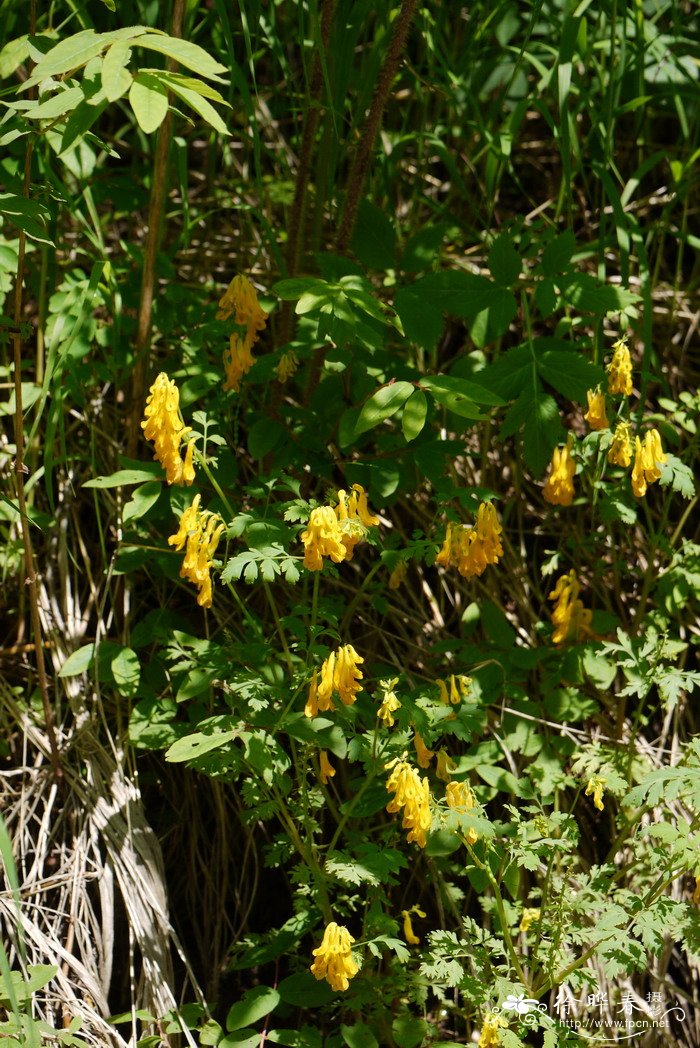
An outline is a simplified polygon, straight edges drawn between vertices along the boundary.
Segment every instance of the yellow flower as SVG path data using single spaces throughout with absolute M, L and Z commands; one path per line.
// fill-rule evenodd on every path
M 387 790 L 395 795 L 387 806 L 388 813 L 397 813 L 403 808 L 403 828 L 409 831 L 407 838 L 408 843 L 414 842 L 421 848 L 426 847 L 426 836 L 431 824 L 429 784 L 426 778 L 422 779 L 416 770 L 405 761 L 395 761 L 386 785 Z
M 423 741 L 417 730 L 414 734 L 414 745 L 416 752 L 418 763 L 421 768 L 426 769 L 430 766 L 430 763 L 434 755 L 434 752 L 429 750 Z
M 630 423 L 622 421 L 617 425 L 613 435 L 613 441 L 607 456 L 610 464 L 620 466 L 624 468 L 629 467 L 632 456 L 632 451 L 631 428 Z
M 623 338 L 613 344 L 613 356 L 610 363 L 607 367 L 608 375 L 608 391 L 612 394 L 621 394 L 629 396 L 632 392 L 632 370 L 630 353 Z
M 470 786 L 465 782 L 456 782 L 452 781 L 447 783 L 446 790 L 446 798 L 447 804 L 450 809 L 463 809 L 467 811 L 473 810 L 476 806 L 476 800 Z M 473 846 L 478 839 L 478 835 L 475 829 L 471 828 L 467 832 L 466 837 L 469 844 Z
M 574 478 L 576 470 L 575 464 L 571 457 L 571 450 L 572 442 L 570 438 L 565 447 L 554 449 L 549 469 L 550 471 L 543 489 L 543 496 L 546 501 L 553 505 L 570 506 L 574 496 Z
M 700 905 L 700 875 L 695 875 L 695 888 L 692 897 L 692 902 L 696 905 Z
M 417 905 L 408 910 L 402 910 L 404 938 L 409 945 L 418 945 L 421 939 L 414 933 L 411 916 L 414 912 L 418 917 L 425 918 L 426 914 Z
M 324 786 L 328 784 L 329 779 L 335 776 L 336 772 L 329 760 L 326 751 L 322 750 L 319 754 L 319 777 L 321 782 Z
M 444 704 L 458 705 L 468 694 L 472 685 L 472 679 L 464 674 L 455 675 L 453 674 L 449 677 L 450 683 L 449 693 L 445 680 L 437 679 L 436 682 L 440 690 L 440 701 Z
M 398 682 L 399 678 L 379 681 L 379 685 L 382 690 L 382 702 L 377 715 L 387 729 L 394 726 L 395 720 L 393 714 L 402 706 L 396 695 L 394 690 Z
M 229 342 L 229 349 L 224 351 L 223 362 L 226 378 L 223 388 L 226 391 L 231 390 L 239 393 L 241 380 L 248 372 L 255 362 L 251 351 L 252 343 L 247 337 L 242 338 L 238 333 L 232 333 Z
M 526 933 L 534 923 L 540 920 L 541 911 L 540 908 L 524 908 L 519 929 L 521 932 Z
M 379 523 L 378 518 L 370 514 L 367 504 L 367 496 L 361 485 L 355 483 L 349 495 L 345 490 L 338 490 L 338 506 L 334 508 L 329 506 L 319 507 L 311 511 L 307 528 L 301 536 L 305 549 L 304 566 L 309 570 L 321 570 L 323 566 L 323 556 L 329 556 L 336 563 L 352 559 L 355 545 L 366 538 L 368 528 Z
M 334 991 L 347 991 L 349 984 L 349 980 L 353 978 L 359 969 L 352 958 L 351 947 L 355 940 L 344 926 L 338 926 L 335 922 L 331 922 L 326 928 L 320 946 L 312 951 L 315 960 L 309 969 L 317 980 L 326 979 Z
M 403 560 L 399 560 L 394 568 L 390 573 L 388 585 L 390 590 L 397 590 L 406 579 L 408 568 L 407 562 Z
M 199 590 L 197 601 L 201 607 L 212 607 L 212 586 L 210 574 L 214 555 L 225 526 L 217 514 L 200 510 L 200 495 L 196 495 L 190 506 L 184 510 L 180 518 L 178 533 L 168 538 L 168 544 L 173 545 L 178 552 L 186 545 L 185 555 L 179 575 L 196 584 Z
M 552 637 L 552 642 L 556 645 L 567 643 L 578 643 L 593 635 L 590 627 L 592 612 L 584 607 L 578 596 L 581 587 L 573 570 L 559 578 L 554 589 L 549 593 L 548 598 L 557 602 L 552 612 L 552 621 L 555 627 Z
M 241 378 L 250 370 L 254 362 L 251 350 L 258 338 L 258 333 L 264 328 L 268 314 L 259 305 L 255 288 L 244 275 L 234 277 L 219 303 L 219 310 L 216 315 L 219 320 L 227 320 L 233 315 L 237 326 L 245 329 L 245 333 L 238 332 L 231 335 L 229 349 L 224 354 L 224 368 L 226 376 L 224 390 L 239 391 Z
M 348 644 L 331 653 L 322 665 L 320 684 L 316 671 L 313 675 L 305 707 L 305 715 L 310 718 L 322 712 L 335 710 L 333 695 L 337 693 L 343 703 L 348 706 L 355 702 L 357 693 L 361 690 L 362 673 L 358 666 L 365 661 L 357 653 L 352 645 Z
M 146 439 L 154 442 L 155 446 L 154 458 L 166 469 L 166 479 L 168 484 L 176 484 L 191 485 L 195 476 L 193 464 L 194 440 L 187 444 L 184 463 L 180 455 L 180 443 L 191 432 L 191 428 L 184 425 L 179 412 L 179 392 L 174 381 L 168 379 L 166 373 L 160 372 L 150 389 L 144 413 L 145 417 L 141 424 Z
M 588 410 L 584 417 L 589 424 L 592 430 L 596 431 L 609 428 L 609 423 L 606 414 L 605 396 L 598 385 L 595 390 L 587 390 Z
M 639 437 L 635 437 L 635 460 L 632 472 L 632 489 L 635 497 L 644 497 L 648 484 L 653 483 L 660 478 L 661 472 L 658 466 L 667 461 L 667 455 L 663 452 L 659 433 L 655 428 L 645 434 L 643 446 Z
M 481 503 L 478 508 L 475 526 L 471 527 L 459 524 L 448 523 L 446 536 L 443 546 L 435 559 L 437 563 L 445 567 L 455 566 L 463 578 L 479 577 L 488 565 L 496 564 L 503 553 L 500 537 L 502 527 L 498 520 L 494 506 L 490 503 Z
M 478 1048 L 497 1048 L 501 1043 L 499 1029 L 507 1026 L 507 1023 L 500 1017 L 492 1013 L 487 1013 L 484 1018 L 481 1035 L 478 1042 Z
M 440 749 L 437 753 L 436 777 L 448 784 L 452 773 L 455 769 L 456 765 L 454 761 L 444 749 Z
M 602 812 L 604 809 L 603 796 L 606 778 L 596 775 L 589 779 L 585 792 L 585 796 L 589 796 L 593 795 L 593 802 L 596 809 Z
M 327 506 L 322 506 L 312 509 L 306 529 L 300 536 L 305 548 L 304 565 L 310 571 L 322 570 L 323 564 L 322 556 L 328 556 L 336 563 L 342 562 L 346 555 L 346 548 L 343 543 L 343 538 L 337 517 L 333 509 Z
M 285 384 L 288 379 L 294 375 L 298 367 L 299 362 L 295 352 L 290 350 L 282 355 L 275 368 L 275 374 L 279 382 Z

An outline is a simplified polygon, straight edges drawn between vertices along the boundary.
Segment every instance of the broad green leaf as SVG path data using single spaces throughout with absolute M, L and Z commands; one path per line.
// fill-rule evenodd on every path
M 433 350 L 443 332 L 444 326 L 442 311 L 430 303 L 425 301 L 421 295 L 415 293 L 412 287 L 400 288 L 395 297 L 394 307 L 402 325 L 406 337 L 427 351 Z
M 370 268 L 382 271 L 395 267 L 396 262 L 396 232 L 385 211 L 363 198 L 359 206 L 351 243 L 351 249 L 362 264 Z
M 74 109 L 84 98 L 83 88 L 75 86 L 60 90 L 45 101 L 39 103 L 34 107 L 26 111 L 25 115 L 30 119 L 43 119 L 52 120 Z
M 165 756 L 166 762 L 179 763 L 195 759 L 213 750 L 230 745 L 239 733 L 233 729 L 223 731 L 215 730 L 210 733 L 194 732 L 178 740 L 166 751 Z
M 590 274 L 585 273 L 564 277 L 561 281 L 561 289 L 564 299 L 577 309 L 586 312 L 590 312 L 600 316 L 623 311 L 641 300 L 639 296 L 623 288 L 607 284 L 602 284 Z
M 100 54 L 104 46 L 103 38 L 92 29 L 87 29 L 59 42 L 40 59 L 37 63 L 31 77 L 23 84 L 23 91 L 48 78 L 78 69 L 84 65 L 92 58 Z
M 355 436 L 358 436 L 374 428 L 383 421 L 394 415 L 413 393 L 415 388 L 413 384 L 405 381 L 399 381 L 381 387 L 373 393 L 363 406 L 355 427 Z
M 306 1008 L 319 1006 L 327 1004 L 334 998 L 335 993 L 326 981 L 317 981 L 310 972 L 306 971 L 288 976 L 279 983 L 278 990 L 281 998 L 285 1003 Z M 386 791 L 383 792 L 386 798 Z
M 168 108 L 167 92 L 160 79 L 150 73 L 141 71 L 136 74 L 129 92 L 129 101 L 141 129 L 146 133 L 151 133 L 159 127 L 165 118 Z
M 256 986 L 245 994 L 242 1000 L 233 1005 L 229 1010 L 226 1021 L 226 1029 L 230 1032 L 252 1024 L 272 1012 L 280 1000 L 280 995 L 277 990 L 263 986 Z
M 224 135 L 230 135 L 230 132 L 219 114 L 201 92 L 185 85 L 176 77 L 163 72 L 161 79 L 175 95 L 191 107 L 215 130 Z
M 312 291 L 319 293 L 325 292 L 329 286 L 327 282 L 316 278 L 293 278 L 280 281 L 273 285 L 272 290 L 280 299 L 287 301 L 294 301 L 298 299 L 307 292 Z
M 569 264 L 576 248 L 575 235 L 568 230 L 556 236 L 545 248 L 542 257 L 542 270 L 545 275 L 552 277 L 565 271 Z
M 461 380 L 448 376 L 438 376 L 421 378 L 421 386 L 429 391 L 436 401 L 444 407 L 462 417 L 472 420 L 478 420 L 484 417 L 477 406 L 471 398 L 467 396 L 459 386 Z
M 504 402 L 502 398 L 491 389 L 484 385 L 456 375 L 436 375 L 421 377 L 420 382 L 421 386 L 428 389 L 432 392 L 439 391 L 466 398 L 478 404 L 493 407 L 503 406 Z
M 572 348 L 568 350 L 546 350 L 538 355 L 538 368 L 542 379 L 570 400 L 586 403 L 586 390 L 593 389 L 604 381 L 604 372 L 602 368 L 589 362 Z
M 217 1048 L 259 1048 L 261 1037 L 260 1033 L 250 1028 L 246 1028 L 227 1035 L 218 1042 Z
M 138 689 L 141 671 L 140 660 L 132 648 L 125 646 L 111 659 L 111 669 L 114 680 L 121 695 L 128 697 L 133 697 Z
M 299 1030 L 285 1029 L 270 1030 L 266 1038 L 271 1042 L 292 1048 L 322 1048 L 322 1037 L 320 1031 L 313 1027 L 306 1025 Z
M 155 463 L 152 467 L 146 465 L 141 469 L 128 469 L 120 470 L 110 475 L 84 482 L 83 487 L 103 489 L 129 485 L 151 481 L 156 477 L 162 476 L 162 467 Z
M 45 232 L 45 224 L 50 216 L 47 209 L 33 200 L 11 194 L 0 194 L 0 214 L 26 233 L 33 240 L 53 246 L 53 242 L 48 238 Z
M 348 1048 L 378 1048 L 378 1041 L 368 1026 L 362 1022 L 358 1022 L 352 1026 L 341 1025 L 340 1030 L 344 1041 Z
M 80 647 L 70 654 L 61 667 L 59 671 L 59 677 L 65 678 L 79 675 L 85 673 L 93 661 L 95 656 L 95 643 L 90 643 Z
M 416 388 L 405 403 L 402 418 L 402 432 L 408 443 L 417 437 L 423 429 L 427 414 L 427 399 L 422 390 Z
M 202 47 L 189 41 L 150 32 L 145 35 L 141 35 L 135 43 L 139 46 L 161 53 L 171 58 L 205 78 L 224 82 L 218 74 L 227 73 L 228 69 L 209 55 Z
M 132 52 L 129 41 L 125 40 L 118 40 L 110 46 L 104 57 L 102 65 L 102 82 L 106 97 L 110 101 L 114 101 L 121 97 L 129 90 L 133 78 L 127 68 Z
M 155 503 L 163 491 L 163 484 L 155 479 L 143 484 L 134 491 L 131 499 L 124 507 L 122 519 L 124 523 L 132 519 L 141 519 Z
M 497 283 L 506 288 L 511 287 L 517 280 L 521 272 L 522 265 L 520 256 L 513 245 L 512 239 L 507 233 L 496 238 L 490 249 L 488 257 L 488 263 L 490 271 Z
M 8 42 L 0 51 L 0 79 L 4 79 L 10 76 L 16 71 L 19 66 L 25 62 L 29 55 L 29 50 L 28 37 L 24 35 Z
M 409 239 L 401 256 L 400 265 L 401 269 L 407 272 L 419 272 L 428 268 L 432 264 L 436 257 L 446 233 L 447 227 L 445 223 L 439 223 L 435 225 L 425 227 Z

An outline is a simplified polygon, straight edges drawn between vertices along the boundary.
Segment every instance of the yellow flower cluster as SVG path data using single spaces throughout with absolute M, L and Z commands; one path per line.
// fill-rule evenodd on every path
M 502 526 L 498 520 L 494 506 L 490 503 L 481 503 L 478 508 L 476 523 L 473 527 L 460 524 L 448 523 L 446 536 L 442 547 L 435 561 L 444 567 L 456 567 L 462 577 L 469 578 L 481 575 L 487 566 L 496 564 L 503 553 L 500 537 Z
M 549 473 L 543 489 L 543 496 L 546 501 L 553 505 L 570 506 L 574 496 L 574 479 L 576 467 L 571 455 L 573 442 L 570 436 L 566 446 L 561 449 L 555 447 L 549 469 Z
M 608 376 L 608 391 L 612 394 L 621 394 L 627 396 L 632 395 L 632 369 L 630 353 L 623 337 L 613 344 L 613 356 L 607 368 Z
M 283 384 L 287 382 L 295 373 L 298 367 L 299 363 L 296 353 L 292 350 L 287 350 L 281 357 L 275 368 L 275 374 L 279 382 Z
M 457 705 L 468 695 L 472 685 L 472 679 L 464 674 L 455 675 L 451 674 L 449 680 L 449 692 L 446 680 L 440 679 L 436 680 L 440 693 L 440 701 L 446 705 Z
M 168 544 L 173 545 L 178 552 L 186 545 L 186 552 L 180 572 L 180 576 L 194 583 L 199 589 L 197 601 L 200 606 L 209 608 L 212 604 L 212 585 L 210 575 L 214 554 L 225 527 L 218 514 L 200 510 L 200 497 L 199 493 L 181 515 L 178 532 L 168 538 Z
M 600 387 L 596 387 L 596 390 L 587 390 L 588 410 L 584 417 L 593 431 L 598 431 L 609 428 L 609 423 L 606 413 L 605 394 L 601 392 Z
M 612 444 L 608 453 L 608 462 L 612 465 L 616 465 L 625 468 L 629 467 L 632 456 L 632 450 L 631 427 L 630 423 L 625 421 L 620 421 L 617 426 L 613 434 Z
M 322 664 L 319 683 L 317 671 L 313 675 L 304 712 L 307 717 L 311 718 L 317 715 L 319 711 L 324 712 L 334 710 L 333 695 L 337 694 L 346 706 L 355 703 L 357 693 L 362 690 L 360 682 L 364 676 L 358 666 L 365 661 L 349 643 L 331 654 Z
M 223 389 L 239 392 L 241 379 L 249 371 L 253 364 L 252 348 L 264 328 L 268 315 L 259 305 L 255 289 L 249 280 L 243 275 L 236 275 L 219 302 L 219 310 L 215 316 L 220 320 L 228 320 L 232 315 L 238 328 L 245 328 L 245 334 L 238 332 L 231 333 L 229 347 L 225 352 L 223 360 L 226 379 Z
M 646 493 L 648 484 L 652 483 L 659 479 L 661 475 L 659 465 L 667 461 L 667 455 L 663 452 L 659 433 L 655 428 L 646 432 L 643 445 L 638 435 L 635 439 L 635 460 L 631 476 L 632 490 L 635 497 L 643 497 Z
M 450 809 L 463 809 L 467 811 L 472 811 L 476 806 L 476 800 L 473 792 L 471 788 L 467 783 L 451 781 L 446 785 L 446 800 L 447 804 Z M 478 839 L 478 835 L 475 829 L 471 828 L 467 831 L 466 838 L 469 844 L 473 846 Z
M 176 484 L 191 485 L 195 476 L 193 465 L 194 440 L 187 444 L 184 463 L 180 454 L 180 444 L 191 431 L 182 421 L 179 410 L 179 392 L 175 383 L 162 371 L 157 377 L 150 389 L 145 408 L 145 417 L 141 424 L 146 439 L 154 442 L 155 446 L 154 458 L 165 468 L 167 484 Z
M 310 970 L 317 980 L 326 979 L 334 991 L 347 991 L 349 984 L 349 980 L 353 978 L 359 969 L 352 958 L 351 947 L 355 940 L 344 926 L 340 926 L 331 921 L 326 928 L 320 946 L 312 951 L 315 958 Z
M 526 933 L 535 922 L 539 921 L 541 914 L 540 908 L 524 908 L 519 928 L 521 932 Z
M 427 779 L 422 779 L 416 770 L 405 761 L 396 760 L 393 764 L 386 786 L 389 793 L 393 793 L 394 797 L 387 806 L 388 813 L 397 813 L 403 808 L 403 828 L 408 830 L 407 843 L 415 842 L 421 848 L 426 847 L 426 836 L 431 824 L 429 784 Z
M 549 594 L 549 599 L 557 602 L 552 612 L 552 621 L 555 628 L 552 638 L 553 644 L 578 643 L 593 635 L 590 627 L 592 612 L 584 608 L 583 604 L 578 598 L 580 587 L 575 571 L 571 570 L 568 574 L 560 576 L 554 589 Z
M 596 775 L 590 778 L 587 784 L 585 792 L 585 796 L 593 796 L 593 801 L 595 808 L 599 811 L 604 811 L 603 795 L 606 782 L 606 778 Z
M 415 730 L 414 735 L 414 745 L 419 766 L 424 769 L 428 768 L 435 752 L 428 749 L 419 733 Z
M 478 1048 L 498 1048 L 501 1042 L 499 1030 L 507 1026 L 507 1022 L 499 1016 L 493 1013 L 487 1013 L 484 1018 L 481 1035 L 478 1042 Z
M 307 527 L 301 536 L 305 551 L 304 566 L 311 571 L 321 570 L 323 566 L 323 556 L 329 557 L 336 563 L 352 559 L 355 546 L 366 537 L 369 528 L 378 525 L 380 519 L 369 512 L 366 492 L 360 484 L 354 484 L 349 495 L 344 489 L 337 492 L 338 503 L 336 507 L 324 506 L 318 507 L 311 511 Z
M 396 695 L 394 690 L 398 682 L 399 678 L 394 678 L 390 680 L 383 680 L 378 683 L 382 691 L 382 702 L 377 716 L 386 728 L 394 727 L 395 719 L 393 715 L 397 710 L 401 708 L 401 704 Z

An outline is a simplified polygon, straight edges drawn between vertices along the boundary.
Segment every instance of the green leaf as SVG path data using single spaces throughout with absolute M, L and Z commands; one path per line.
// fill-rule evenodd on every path
M 694 475 L 692 469 L 674 455 L 668 454 L 666 462 L 661 465 L 661 475 L 659 481 L 660 486 L 670 486 L 672 490 L 677 492 L 687 499 L 692 499 L 695 493 Z
M 365 403 L 362 408 L 356 424 L 354 433 L 356 437 L 374 428 L 387 419 L 394 415 L 413 393 L 415 388 L 413 384 L 405 381 L 397 381 L 381 387 L 375 391 Z
M 410 288 L 400 288 L 395 297 L 394 307 L 403 327 L 406 337 L 429 352 L 434 348 L 443 331 L 444 325 L 442 312 L 430 303 L 426 302 Z
M 407 272 L 419 272 L 428 268 L 433 263 L 446 234 L 447 226 L 444 222 L 431 226 L 427 226 L 409 239 L 402 254 L 400 263 L 401 269 Z
M 267 1039 L 272 1042 L 286 1046 L 288 1048 L 322 1048 L 322 1037 L 320 1031 L 313 1027 L 306 1025 L 299 1030 L 281 1029 L 268 1031 Z
M 35 201 L 12 194 L 0 194 L 0 215 L 25 232 L 29 238 L 53 247 L 53 242 L 45 235 L 45 225 L 50 216 L 46 208 Z
M 378 1048 L 378 1042 L 371 1030 L 366 1024 L 360 1022 L 351 1026 L 341 1025 L 340 1030 L 344 1041 L 348 1048 Z
M 101 53 L 104 45 L 102 37 L 90 28 L 59 42 L 38 61 L 30 78 L 23 85 L 24 90 L 56 75 L 76 70 L 84 65 L 91 59 Z
M 218 74 L 227 73 L 228 69 L 209 55 L 207 51 L 198 45 L 186 40 L 150 32 L 145 35 L 140 35 L 136 42 L 138 46 L 159 52 L 171 58 L 205 78 L 224 82 Z
M 350 248 L 362 264 L 370 268 L 382 271 L 395 267 L 396 262 L 396 232 L 386 213 L 368 200 L 364 199 L 360 202 Z
M 572 259 L 576 246 L 575 235 L 568 230 L 556 236 L 545 248 L 542 257 L 542 269 L 545 275 L 552 277 L 564 272 Z
M 117 487 L 151 481 L 157 476 L 162 476 L 162 467 L 154 462 L 153 466 L 145 466 L 141 469 L 130 469 L 120 470 L 110 475 L 84 482 L 83 487 L 102 489 Z
M 489 251 L 488 260 L 489 269 L 497 282 L 504 287 L 509 288 L 516 282 L 521 272 L 522 265 L 520 256 L 514 247 L 510 235 L 504 234 L 495 239 Z
M 562 279 L 561 284 L 562 295 L 568 303 L 580 311 L 593 313 L 600 316 L 625 311 L 631 306 L 640 301 L 640 296 L 620 287 L 600 283 L 590 273 L 570 275 Z
M 545 350 L 538 355 L 538 370 L 543 379 L 570 400 L 586 403 L 586 391 L 603 383 L 605 375 L 602 368 L 589 362 L 580 354 L 571 349 L 559 350 L 553 349 Z M 545 343 L 543 339 L 538 341 L 538 345 Z
M 111 669 L 114 680 L 121 695 L 125 697 L 133 697 L 137 691 L 140 680 L 140 674 L 141 670 L 139 658 L 132 648 L 125 646 L 111 659 Z
M 224 135 L 230 135 L 228 128 L 218 113 L 200 91 L 184 85 L 181 79 L 167 73 L 161 73 L 161 79 L 173 93 L 198 113 L 215 130 Z
M 402 432 L 408 443 L 417 437 L 423 429 L 427 414 L 427 398 L 421 389 L 415 389 L 405 403 L 402 418 Z
M 262 418 L 253 423 L 248 433 L 248 449 L 251 456 L 255 459 L 262 459 L 285 439 L 287 433 L 283 426 L 270 418 Z
M 227 1035 L 218 1042 L 217 1048 L 259 1048 L 261 1038 L 261 1034 L 250 1028 L 234 1031 L 236 1032 Z
M 168 110 L 168 101 L 166 89 L 159 78 L 148 72 L 141 71 L 136 74 L 129 92 L 129 101 L 141 129 L 146 133 L 153 133 L 162 123 Z
M 84 90 L 77 85 L 60 90 L 45 101 L 39 103 L 34 107 L 26 111 L 25 115 L 30 119 L 43 119 L 52 120 L 74 109 L 84 98 Z
M 326 981 L 317 981 L 310 972 L 302 972 L 283 978 L 278 987 L 280 997 L 285 1003 L 306 1008 L 319 1006 L 328 1004 L 334 998 L 334 992 Z
M 394 1019 L 392 1025 L 392 1033 L 398 1048 L 416 1048 L 423 1043 L 428 1030 L 427 1023 L 421 1018 L 416 1017 L 407 1012 L 402 1012 Z
M 132 519 L 138 519 L 143 518 L 151 507 L 155 504 L 163 490 L 163 484 L 159 481 L 152 480 L 135 489 L 130 500 L 124 507 L 122 519 L 124 523 Z
M 276 1007 L 280 1000 L 280 994 L 274 989 L 263 986 L 256 986 L 245 994 L 242 1000 L 233 1005 L 228 1013 L 226 1021 L 226 1028 L 229 1032 L 254 1023 L 271 1012 Z
M 215 730 L 209 733 L 199 732 L 192 733 L 174 742 L 165 753 L 166 762 L 179 763 L 195 759 L 213 750 L 229 745 L 240 733 L 234 729 L 227 730 Z
M 0 51 L 0 79 L 4 79 L 10 76 L 17 70 L 19 66 L 25 62 L 29 55 L 29 45 L 27 35 L 23 35 L 8 42 Z
M 70 654 L 61 667 L 58 676 L 64 678 L 80 675 L 86 672 L 88 668 L 93 661 L 95 656 L 95 643 L 90 643 L 80 647 Z
M 127 68 L 132 52 L 129 41 L 125 40 L 117 40 L 108 49 L 103 60 L 101 73 L 103 89 L 108 100 L 112 102 L 123 96 L 129 90 L 133 78 Z

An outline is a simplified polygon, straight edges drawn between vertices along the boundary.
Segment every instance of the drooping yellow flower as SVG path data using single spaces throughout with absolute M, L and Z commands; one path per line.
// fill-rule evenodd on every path
M 396 695 L 394 690 L 400 678 L 393 678 L 393 679 L 380 681 L 379 685 L 382 691 L 382 702 L 377 715 L 382 724 L 387 728 L 393 727 L 395 720 L 393 714 L 402 706 Z
M 364 662 L 352 645 L 348 644 L 331 653 L 322 665 L 320 683 L 315 671 L 311 682 L 304 713 L 308 718 L 315 717 L 318 713 L 335 710 L 333 695 L 337 694 L 346 706 L 355 703 L 357 693 L 362 690 L 360 682 L 364 676 L 358 666 Z
M 492 1013 L 487 1013 L 484 1018 L 481 1034 L 478 1043 L 478 1048 L 497 1048 L 501 1043 L 499 1030 L 507 1026 L 507 1022 L 499 1016 Z
M 524 908 L 519 928 L 521 932 L 525 933 L 529 931 L 530 927 L 540 919 L 541 912 L 540 908 Z
M 580 643 L 593 634 L 590 627 L 593 612 L 584 608 L 583 604 L 578 598 L 580 587 L 575 571 L 571 570 L 568 574 L 561 576 L 558 580 L 553 590 L 549 593 L 548 598 L 557 602 L 552 612 L 552 621 L 555 628 L 552 638 L 552 642 L 557 645 L 568 643 Z
M 566 445 L 562 448 L 555 448 L 552 455 L 552 459 L 549 468 L 549 473 L 543 489 L 543 496 L 546 501 L 553 505 L 569 506 L 572 502 L 574 495 L 574 478 L 576 470 L 575 464 L 571 457 L 572 442 L 570 438 Z
M 700 875 L 695 875 L 695 888 L 692 897 L 692 902 L 696 905 L 700 905 Z
M 607 418 L 606 411 L 605 396 L 598 385 L 595 390 L 587 390 L 588 410 L 584 417 L 592 430 L 597 431 L 609 428 L 609 422 Z
M 287 382 L 289 378 L 293 376 L 298 368 L 299 362 L 296 353 L 292 350 L 287 350 L 281 357 L 275 368 L 275 374 L 279 382 L 283 384 Z
M 436 558 L 436 562 L 444 567 L 455 566 L 464 579 L 481 575 L 487 566 L 496 564 L 503 553 L 500 537 L 502 526 L 498 520 L 494 506 L 490 503 L 481 503 L 478 508 L 476 522 L 473 527 L 460 524 L 448 523 L 446 536 L 442 547 Z
M 153 441 L 155 446 L 154 458 L 165 468 L 167 484 L 176 484 L 191 485 L 195 476 L 193 464 L 194 441 L 189 441 L 186 447 L 184 463 L 180 454 L 180 444 L 191 431 L 182 421 L 179 410 L 179 392 L 175 383 L 162 371 L 157 377 L 150 389 L 141 426 L 147 440 Z
M 323 566 L 323 556 L 329 556 L 336 563 L 352 559 L 356 544 L 365 539 L 369 528 L 378 524 L 380 520 L 369 512 L 366 493 L 361 485 L 355 484 L 349 494 L 342 489 L 338 491 L 338 504 L 335 508 L 328 506 L 318 507 L 311 511 L 307 528 L 301 536 L 305 549 L 304 566 L 309 570 L 321 570 Z
M 304 565 L 310 571 L 322 570 L 323 565 L 323 557 L 328 556 L 336 563 L 343 562 L 347 553 L 337 516 L 332 508 L 328 506 L 321 506 L 312 510 L 309 519 L 306 530 L 300 535 L 305 548 Z
M 619 466 L 625 468 L 629 467 L 632 457 L 632 449 L 631 426 L 629 422 L 622 421 L 618 423 L 613 434 L 613 441 L 607 456 L 610 464 Z
M 613 356 L 610 363 L 607 367 L 608 377 L 608 392 L 614 394 L 631 395 L 633 389 L 632 384 L 632 369 L 630 353 L 624 339 L 619 339 L 613 346 Z
M 351 947 L 355 940 L 344 926 L 338 926 L 335 922 L 331 922 L 326 928 L 320 946 L 312 951 L 315 958 L 310 970 L 317 980 L 326 979 L 334 991 L 347 991 L 349 984 L 349 980 L 353 978 L 359 970 L 352 958 Z
M 438 679 L 435 681 L 439 688 L 439 693 L 440 701 L 446 705 L 458 705 L 468 694 L 473 683 L 471 678 L 463 674 L 451 674 L 449 680 L 450 686 L 448 691 L 446 680 Z
M 447 783 L 449 782 L 452 774 L 456 767 L 454 760 L 449 755 L 446 750 L 441 748 L 437 753 L 436 774 L 437 778 Z
M 414 745 L 416 752 L 418 763 L 421 768 L 426 769 L 430 766 L 430 763 L 434 755 L 434 752 L 428 749 L 417 730 L 414 734 Z
M 662 449 L 660 436 L 656 428 L 646 432 L 643 446 L 639 437 L 635 437 L 635 460 L 631 476 L 633 493 L 637 497 L 644 497 L 648 484 L 652 483 L 659 479 L 661 475 L 659 465 L 667 461 L 667 456 Z
M 397 590 L 405 580 L 407 575 L 408 566 L 405 560 L 399 560 L 396 565 L 390 573 L 388 585 L 390 590 Z
M 181 516 L 177 533 L 168 538 L 168 544 L 173 545 L 178 552 L 186 545 L 185 555 L 179 575 L 197 585 L 199 592 L 197 599 L 198 604 L 203 607 L 212 607 L 212 586 L 210 572 L 213 562 L 213 558 L 225 526 L 218 514 L 200 510 L 200 495 L 196 495 L 190 506 L 185 509 Z
M 259 336 L 259 332 L 264 328 L 268 314 L 259 305 L 255 288 L 244 275 L 234 277 L 219 303 L 219 310 L 216 315 L 219 320 L 228 320 L 232 315 L 237 326 L 245 330 L 231 334 L 229 348 L 224 354 L 224 368 L 226 376 L 224 390 L 239 391 L 242 377 L 249 371 L 253 364 L 252 348 Z
M 386 785 L 388 792 L 393 793 L 394 797 L 387 806 L 388 813 L 396 813 L 403 809 L 403 817 L 402 826 L 409 831 L 407 837 L 408 844 L 414 842 L 421 848 L 426 847 L 426 836 L 431 824 L 429 784 L 426 778 L 422 779 L 416 770 L 405 761 L 396 761 L 394 763 Z
M 329 779 L 335 776 L 336 772 L 331 763 L 325 750 L 319 752 L 319 777 L 321 782 L 324 786 L 328 784 Z
M 593 802 L 596 809 L 601 812 L 604 810 L 603 795 L 606 782 L 606 778 L 596 775 L 590 778 L 587 784 L 585 792 L 585 796 L 593 796 Z
M 408 910 L 402 911 L 404 937 L 408 945 L 418 945 L 421 939 L 415 934 L 412 923 L 412 914 L 424 919 L 427 915 L 417 905 Z
M 472 811 L 476 806 L 476 800 L 473 792 L 470 786 L 465 782 L 461 782 L 449 781 L 446 787 L 446 799 L 448 807 L 452 809 L 463 809 L 467 811 Z M 474 828 L 470 828 L 467 832 L 466 837 L 469 844 L 473 846 L 478 839 L 478 834 Z

